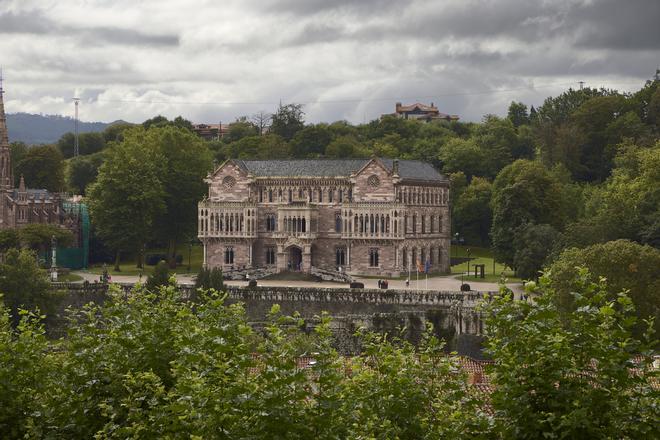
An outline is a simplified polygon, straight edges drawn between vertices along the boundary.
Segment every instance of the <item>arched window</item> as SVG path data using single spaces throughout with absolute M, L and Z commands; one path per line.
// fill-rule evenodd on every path
M 342 218 L 340 214 L 341 213 L 336 213 L 335 218 L 335 232 L 340 233 L 342 230 Z
M 337 247 L 336 250 L 336 266 L 343 266 L 347 263 L 345 263 L 346 259 L 345 260 L 346 252 L 346 248 L 342 247 Z
M 233 247 L 226 247 L 225 250 L 224 260 L 225 258 L 225 264 L 233 264 L 234 262 L 234 251 Z

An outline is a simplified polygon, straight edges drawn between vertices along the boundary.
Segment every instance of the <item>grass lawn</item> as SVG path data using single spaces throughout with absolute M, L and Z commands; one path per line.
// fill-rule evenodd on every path
M 483 248 L 467 246 L 451 245 L 451 257 L 468 257 L 467 249 L 470 250 L 469 258 L 473 258 L 469 263 L 471 273 L 467 276 L 468 265 L 468 261 L 451 267 L 452 275 L 459 275 L 466 272 L 465 282 L 474 281 L 499 282 L 503 273 L 507 280 L 513 282 L 521 281 L 520 278 L 515 277 L 512 269 L 499 263 L 495 263 L 493 268 L 493 259 L 491 250 L 487 248 Z M 474 264 L 485 264 L 485 278 L 474 278 Z
M 187 244 L 180 244 L 177 249 L 177 254 L 183 255 L 183 263 L 179 265 L 174 272 L 178 274 L 197 274 L 202 266 L 203 260 L 203 246 L 199 245 L 193 246 L 192 249 L 190 265 L 191 268 L 188 272 L 188 262 L 189 250 Z M 106 264 L 107 269 L 110 274 L 127 275 L 138 275 L 142 272 L 146 276 L 152 273 L 155 266 L 151 266 L 145 265 L 144 270 L 137 268 L 135 257 L 131 257 L 126 259 L 122 259 L 119 272 L 113 271 L 114 263 L 110 263 Z M 91 273 L 100 274 L 103 272 L 103 265 L 93 265 L 87 270 Z M 146 254 L 165 253 L 166 249 L 161 248 L 147 249 Z

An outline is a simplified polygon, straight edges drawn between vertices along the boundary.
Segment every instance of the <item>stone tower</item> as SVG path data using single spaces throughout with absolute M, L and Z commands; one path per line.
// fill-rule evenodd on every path
M 5 190 L 13 188 L 13 182 L 11 164 L 11 159 L 6 118 L 4 107 L 3 95 L 4 93 L 2 81 L 2 75 L 0 71 L 0 189 Z
M 8 227 L 8 214 L 9 208 L 8 203 L 11 192 L 13 188 L 13 180 L 11 164 L 11 157 L 6 120 L 3 97 L 4 93 L 2 82 L 2 74 L 0 70 L 0 228 Z

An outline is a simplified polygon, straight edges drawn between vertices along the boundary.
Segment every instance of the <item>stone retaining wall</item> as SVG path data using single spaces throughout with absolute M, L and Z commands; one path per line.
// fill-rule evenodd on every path
M 433 324 L 434 333 L 446 340 L 448 350 L 478 358 L 482 357 L 481 344 L 484 329 L 481 314 L 476 307 L 488 294 L 477 292 L 389 290 L 372 289 L 279 287 L 250 287 L 225 286 L 228 293 L 227 303 L 243 302 L 249 322 L 258 328 L 264 325 L 268 313 L 273 305 L 278 304 L 284 314 L 299 313 L 306 322 L 306 327 L 310 332 L 323 312 L 329 313 L 333 318 L 332 326 L 338 350 L 345 353 L 353 353 L 360 350 L 359 341 L 354 335 L 359 328 L 390 333 L 401 333 L 412 342 L 419 342 L 427 323 Z M 68 304 L 78 306 L 88 298 L 98 301 L 108 288 L 102 284 L 70 284 L 60 283 L 59 288 L 69 290 Z M 194 297 L 194 286 L 184 284 L 179 287 Z M 125 290 L 129 291 L 133 284 L 118 284 Z

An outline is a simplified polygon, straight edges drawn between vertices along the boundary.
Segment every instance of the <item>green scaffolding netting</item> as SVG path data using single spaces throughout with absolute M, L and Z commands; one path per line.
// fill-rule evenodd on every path
M 86 205 L 82 203 L 64 202 L 63 207 L 66 213 L 78 219 L 81 234 L 80 239 L 80 247 L 57 248 L 57 265 L 60 267 L 66 267 L 72 269 L 78 269 L 87 268 L 88 264 L 89 250 L 89 244 L 90 224 L 88 210 Z

